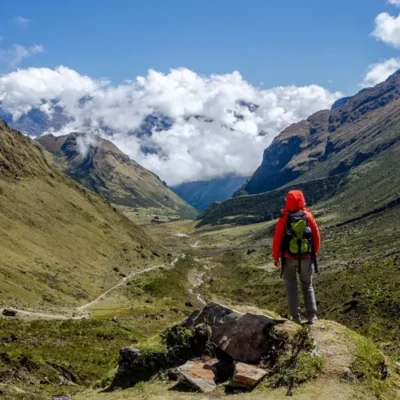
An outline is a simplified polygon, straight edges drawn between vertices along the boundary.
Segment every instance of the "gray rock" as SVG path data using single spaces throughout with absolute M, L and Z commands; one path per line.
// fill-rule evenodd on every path
M 242 314 L 229 308 L 217 303 L 209 303 L 199 312 L 193 313 L 182 325 L 192 328 L 200 323 L 204 323 L 210 326 L 212 331 L 211 341 L 216 347 L 221 349 L 235 360 L 247 363 L 254 364 L 258 363 L 263 356 L 267 355 L 273 344 L 270 333 L 272 328 L 276 325 L 277 321 L 263 315 L 253 314 Z
M 55 395 L 57 396 L 52 396 L 52 400 L 72 400 L 72 397 L 71 397 L 67 395 Z
M 217 303 L 211 302 L 205 306 L 202 310 L 193 313 L 181 324 L 184 326 L 189 328 L 193 328 L 199 324 L 204 323 L 208 325 L 212 328 L 222 324 L 226 321 L 231 319 L 240 318 L 241 314 L 223 305 Z
M 120 354 L 118 364 L 119 364 L 119 368 L 118 372 L 121 374 L 125 374 L 130 372 L 133 369 L 138 366 L 141 366 L 142 360 L 142 358 L 139 350 L 136 349 L 131 347 L 125 347 L 120 349 Z
M 356 380 L 356 378 L 354 374 L 351 370 L 350 368 L 346 367 L 343 368 L 344 375 L 347 380 L 352 381 L 352 382 Z
M 271 348 L 270 334 L 272 327 L 276 325 L 275 321 L 263 315 L 257 315 L 248 313 L 237 318 L 225 318 L 221 324 L 213 327 L 212 341 L 215 345 L 223 350 L 235 360 L 254 364 L 258 363 L 263 356 L 267 355 Z

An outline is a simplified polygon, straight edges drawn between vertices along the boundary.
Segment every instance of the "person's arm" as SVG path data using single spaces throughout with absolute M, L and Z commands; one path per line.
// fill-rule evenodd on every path
M 281 249 L 282 241 L 284 237 L 285 233 L 285 225 L 283 219 L 284 218 L 280 218 L 277 223 L 275 228 L 275 232 L 273 240 L 273 255 L 272 255 L 276 266 L 278 266 L 277 264 L 279 261 L 280 256 L 281 258 Z
M 310 212 L 309 214 L 308 212 L 308 218 L 307 218 L 310 229 L 311 229 L 313 242 L 314 250 L 315 254 L 317 255 L 320 249 L 321 240 L 319 230 L 317 223 L 315 219 Z

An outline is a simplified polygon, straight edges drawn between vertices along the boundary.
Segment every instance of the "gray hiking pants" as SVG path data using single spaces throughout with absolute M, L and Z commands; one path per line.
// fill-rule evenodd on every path
M 283 275 L 283 279 L 285 283 L 290 315 L 295 319 L 300 319 L 298 294 L 297 277 L 299 261 L 296 259 L 284 259 Z M 312 278 L 314 267 L 312 264 L 310 259 L 303 259 L 301 263 L 299 276 L 301 284 L 304 300 L 306 315 L 309 320 L 316 315 L 317 311 L 314 289 L 312 283 Z

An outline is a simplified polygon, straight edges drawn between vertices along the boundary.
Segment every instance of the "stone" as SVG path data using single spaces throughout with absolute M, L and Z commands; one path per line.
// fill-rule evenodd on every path
M 270 333 L 272 328 L 276 324 L 273 320 L 266 316 L 247 313 L 237 318 L 226 319 L 223 323 L 213 328 L 212 341 L 215 345 L 223 350 L 235 360 L 247 363 L 256 364 L 260 361 L 262 357 L 268 354 L 271 348 L 271 337 Z
M 247 255 L 250 255 L 256 252 L 256 250 L 254 249 L 250 249 L 247 251 Z
M 115 316 L 112 318 L 112 322 L 117 323 L 118 323 L 118 319 L 117 316 Z
M 12 333 L 9 337 L 2 338 L 4 339 L 2 340 L 8 343 L 10 343 L 17 342 L 19 340 L 18 336 L 17 336 Z
M 132 347 L 125 347 L 120 349 L 120 354 L 118 363 L 119 365 L 119 373 L 122 374 L 129 372 L 135 369 L 136 368 L 134 367 L 141 366 L 142 357 L 141 356 L 140 351 Z
M 222 350 L 234 360 L 252 364 L 256 364 L 261 360 L 263 356 L 267 355 L 274 344 L 274 340 L 271 334 L 272 328 L 279 322 L 266 316 L 258 314 L 243 314 L 217 303 L 209 303 L 199 312 L 194 312 L 183 322 L 183 326 L 190 328 L 194 327 L 201 323 L 204 323 L 211 327 L 212 333 L 211 342 L 218 348 Z
M 72 400 L 72 397 L 71 397 L 67 395 L 54 395 L 56 396 L 52 396 L 52 400 Z
M 193 307 L 193 303 L 190 301 L 186 301 L 185 304 L 186 307 Z
M 354 382 L 356 379 L 355 375 L 353 373 L 350 368 L 346 367 L 344 367 L 343 370 L 345 378 L 350 381 Z
M 204 323 L 212 328 L 223 323 L 227 319 L 231 319 L 238 318 L 243 315 L 223 305 L 217 303 L 211 302 L 205 306 L 202 310 L 193 312 L 184 322 L 183 320 L 182 326 L 189 328 L 193 328 L 199 324 Z
M 118 375 L 140 376 L 142 374 L 151 376 L 154 372 L 158 372 L 162 368 L 168 365 L 168 360 L 166 354 L 156 352 L 142 355 L 139 350 L 132 347 L 125 347 L 120 349 L 120 353 L 118 363 Z
M 2 314 L 3 316 L 14 317 L 17 315 L 17 311 L 16 310 L 8 309 L 4 309 L 2 312 Z
M 239 388 L 251 390 L 267 375 L 267 371 L 257 367 L 243 363 L 237 363 L 236 366 L 234 375 L 231 384 L 231 386 L 235 388 Z
M 204 393 L 211 393 L 216 389 L 216 385 L 214 379 L 214 374 L 212 370 L 204 363 L 197 361 L 188 361 L 187 363 L 177 368 L 178 373 L 186 383 L 188 383 L 196 389 Z

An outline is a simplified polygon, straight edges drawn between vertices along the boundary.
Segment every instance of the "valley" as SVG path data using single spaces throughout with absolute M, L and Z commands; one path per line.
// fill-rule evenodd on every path
M 399 178 L 393 171 L 399 168 L 398 116 L 396 112 L 399 101 L 399 75 L 395 74 L 382 84 L 361 92 L 330 110 L 322 111 L 283 131 L 266 150 L 262 165 L 232 198 L 210 206 L 199 215 L 155 176 L 119 151 L 111 142 L 89 143 L 86 154 L 79 151 L 79 143 L 89 139 L 83 134 L 73 133 L 63 137 L 46 136 L 33 141 L 0 121 L 0 233 L 2 237 L 0 275 L 0 309 L 16 312 L 16 316 L 0 316 L 0 391 L 5 399 L 43 399 L 62 394 L 77 399 L 221 399 L 230 389 L 227 379 L 209 397 L 168 380 L 178 362 L 189 361 L 186 345 L 195 333 L 182 324 L 211 307 L 224 307 L 237 316 L 272 320 L 274 328 L 269 340 L 276 345 L 264 367 L 269 375 L 250 393 L 237 393 L 237 399 L 280 398 L 290 394 L 299 399 L 337 398 L 350 399 L 394 399 L 400 395 L 400 305 L 398 294 L 400 289 Z M 271 259 L 274 228 L 287 191 L 294 188 L 303 190 L 321 229 L 322 247 L 319 257 L 320 274 L 314 277 L 319 320 L 311 327 L 299 327 L 289 321 L 283 282 Z M 134 374 L 121 375 L 120 349 L 133 347 L 154 366 Z M 176 340 L 179 348 L 167 345 L 167 338 Z M 223 348 L 215 345 L 214 356 Z
M 176 256 L 169 265 L 157 266 L 125 279 L 98 300 L 80 307 L 87 311 L 87 319 L 50 320 L 29 316 L 13 319 L 1 319 L 1 336 L 7 338 L 18 336 L 16 340 L 3 343 L 2 351 L 10 356 L 10 361 L 4 362 L 0 376 L 7 381 L 4 368 L 14 365 L 19 381 L 3 387 L 9 398 L 17 398 L 17 390 L 25 391 L 25 398 L 36 398 L 45 392 L 51 394 L 68 393 L 79 399 L 123 399 L 132 396 L 139 399 L 169 399 L 204 398 L 204 394 L 199 394 L 168 390 L 175 385 L 159 378 L 123 391 L 102 392 L 114 374 L 119 348 L 128 345 L 151 347 L 158 334 L 191 313 L 194 308 L 203 308 L 203 301 L 217 301 L 237 309 L 274 315 L 287 315 L 283 284 L 270 260 L 272 229 L 274 222 L 241 226 L 205 227 L 198 229 L 195 221 L 180 221 L 156 225 L 150 224 L 144 226 L 147 235 L 156 241 L 162 238 L 165 247 Z M 395 256 L 389 254 L 379 269 L 371 270 L 376 254 L 370 254 L 369 260 L 354 260 L 350 255 L 337 259 L 335 246 L 331 245 L 332 235 L 341 238 L 340 227 L 332 233 L 322 221 L 322 232 L 326 245 L 320 259 L 321 274 L 315 278 L 321 318 L 340 322 L 369 337 L 393 362 L 399 358 L 398 314 L 389 310 L 395 306 L 398 287 L 393 274 L 398 267 Z M 295 398 L 315 398 L 322 389 L 328 398 L 339 390 L 344 398 L 353 398 L 355 391 L 362 393 L 365 399 L 375 398 L 365 385 L 334 382 L 329 375 L 322 374 L 317 381 L 301 385 L 295 392 Z M 48 364 L 63 365 L 75 378 L 76 384 L 60 385 L 60 378 Z M 24 354 L 37 368 L 34 373 L 27 373 L 15 366 Z M 238 396 L 244 399 L 258 398 L 262 390 L 269 394 L 267 387 L 261 387 L 256 392 Z M 285 397 L 285 388 L 273 390 L 274 398 Z M 381 291 L 388 300 L 393 306 L 382 306 Z M 54 344 L 62 336 L 64 344 L 62 348 L 53 348 Z M 38 339 L 45 331 L 51 335 L 44 342 Z M 358 304 L 347 312 L 350 302 L 356 298 Z M 35 386 L 26 386 L 28 380 L 38 381 Z M 225 394 L 218 392 L 210 398 L 222 398 Z M 385 397 L 385 389 L 380 397 L 390 399 L 392 391 Z M 81 356 L 80 351 L 84 346 L 87 350 Z M 343 279 L 337 280 L 338 274 L 343 274 Z M 48 382 L 39 377 L 46 375 Z M 377 288 L 375 284 L 378 280 L 381 288 Z M 389 314 L 382 313 L 382 309 L 387 310 Z M 79 332 L 79 340 L 75 336 Z M 356 231 L 360 228 L 355 224 Z

